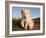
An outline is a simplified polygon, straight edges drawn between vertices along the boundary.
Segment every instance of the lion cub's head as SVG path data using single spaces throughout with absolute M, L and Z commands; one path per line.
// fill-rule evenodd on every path
M 29 16 L 30 12 L 30 10 L 28 9 L 23 9 L 25 10 L 21 10 L 22 14 L 22 16 L 26 17 Z

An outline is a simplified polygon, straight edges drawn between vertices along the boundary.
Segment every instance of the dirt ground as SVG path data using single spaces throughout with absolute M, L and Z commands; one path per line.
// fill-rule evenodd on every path
M 34 22 L 34 28 L 31 30 L 40 30 L 40 19 L 35 19 Z M 19 25 L 15 27 L 12 27 L 12 31 L 19 31 L 26 30 L 20 26 L 22 25 Z M 29 30 L 29 29 L 28 28 L 28 30 Z

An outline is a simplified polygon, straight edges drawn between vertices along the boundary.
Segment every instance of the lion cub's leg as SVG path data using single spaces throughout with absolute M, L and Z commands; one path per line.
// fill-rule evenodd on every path
M 28 24 L 28 21 L 26 21 L 25 25 L 25 29 L 29 29 L 27 28 Z
M 34 25 L 33 21 L 32 20 L 29 24 L 29 29 L 33 29 Z
M 24 27 L 24 20 L 21 21 L 21 26 Z

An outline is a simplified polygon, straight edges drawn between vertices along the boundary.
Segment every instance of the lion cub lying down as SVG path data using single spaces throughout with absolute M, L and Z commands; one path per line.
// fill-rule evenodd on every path
M 25 10 L 21 10 L 22 16 L 21 26 L 25 29 L 28 29 L 29 26 L 29 29 L 33 29 L 34 24 L 32 19 L 31 19 L 29 15 L 30 15 L 30 10 L 26 9 Z

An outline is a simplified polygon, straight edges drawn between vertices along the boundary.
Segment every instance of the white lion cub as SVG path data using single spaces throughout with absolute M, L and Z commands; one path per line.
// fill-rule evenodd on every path
M 32 29 L 33 29 L 34 25 L 33 21 L 30 17 L 30 10 L 28 9 L 23 9 L 25 10 L 21 10 L 22 16 L 21 26 L 25 29 L 28 29 L 27 27 L 29 27 L 29 29 Z

